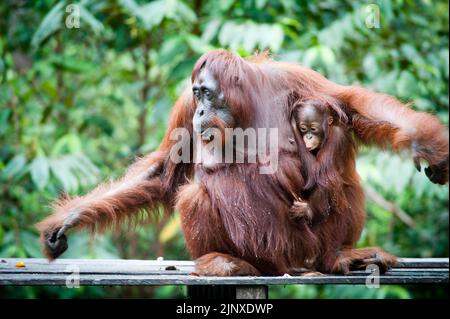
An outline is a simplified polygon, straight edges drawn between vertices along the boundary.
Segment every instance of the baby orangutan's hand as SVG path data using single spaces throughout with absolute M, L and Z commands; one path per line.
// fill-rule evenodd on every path
M 290 218 L 295 219 L 302 219 L 308 222 L 309 224 L 312 220 L 313 216 L 312 211 L 307 202 L 304 201 L 300 199 L 296 200 L 295 199 L 289 211 L 290 217 Z

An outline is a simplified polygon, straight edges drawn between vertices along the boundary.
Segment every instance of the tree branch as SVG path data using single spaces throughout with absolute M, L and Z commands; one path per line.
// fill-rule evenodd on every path
M 404 211 L 393 203 L 387 200 L 379 193 L 375 189 L 370 186 L 366 185 L 364 188 L 367 198 L 379 206 L 393 214 L 409 227 L 413 228 L 417 227 L 415 222 L 410 215 L 409 215 Z

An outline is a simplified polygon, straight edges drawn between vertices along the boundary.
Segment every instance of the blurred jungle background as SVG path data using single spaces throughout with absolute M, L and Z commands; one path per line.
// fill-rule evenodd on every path
M 182 0 L 151 1 L 129 0 L 85 0 L 77 2 L 44 0 L 8 0 L 0 2 L 0 257 L 42 257 L 34 224 L 49 213 L 51 200 L 66 192 L 73 195 L 85 193 L 101 181 L 119 177 L 136 156 L 155 150 L 164 133 L 171 106 L 188 80 L 194 62 L 202 53 L 215 48 L 230 48 L 245 56 L 257 50 L 270 50 L 276 59 L 303 63 L 341 84 L 357 84 L 396 96 L 403 101 L 413 101 L 415 109 L 435 114 L 447 125 L 449 121 L 448 81 L 449 77 L 448 20 L 448 3 L 444 1 L 418 0 L 366 1 L 248 0 L 244 1 Z M 378 245 L 401 257 L 441 257 L 449 255 L 448 186 L 440 187 L 430 183 L 423 173 L 417 173 L 408 154 L 394 154 L 376 149 L 362 148 L 357 167 L 366 185 L 368 221 L 358 245 L 363 246 Z M 172 219 L 162 218 L 159 223 L 115 234 L 109 233 L 91 238 L 87 233 L 71 234 L 66 258 L 85 258 L 188 259 L 177 214 Z M 439 287 L 383 286 L 379 289 L 369 289 L 363 286 L 282 286 L 270 288 L 271 298 L 389 298 L 448 297 L 448 290 Z M 171 298 L 183 296 L 184 287 L 83 287 L 76 289 L 61 287 L 1 287 L 1 298 L 27 297 L 85 298 L 96 297 L 142 297 Z

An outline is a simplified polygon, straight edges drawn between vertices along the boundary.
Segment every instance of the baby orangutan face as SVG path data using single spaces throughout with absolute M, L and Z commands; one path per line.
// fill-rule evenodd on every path
M 325 136 L 324 128 L 332 124 L 333 118 L 326 113 L 321 112 L 317 107 L 312 104 L 307 103 L 300 107 L 297 114 L 297 121 L 300 132 L 305 144 L 308 151 L 319 150 Z

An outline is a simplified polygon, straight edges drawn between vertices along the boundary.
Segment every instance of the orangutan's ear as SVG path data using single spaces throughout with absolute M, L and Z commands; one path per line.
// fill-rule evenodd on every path
M 331 125 L 333 122 L 334 121 L 332 116 L 329 116 L 328 119 L 328 125 Z

